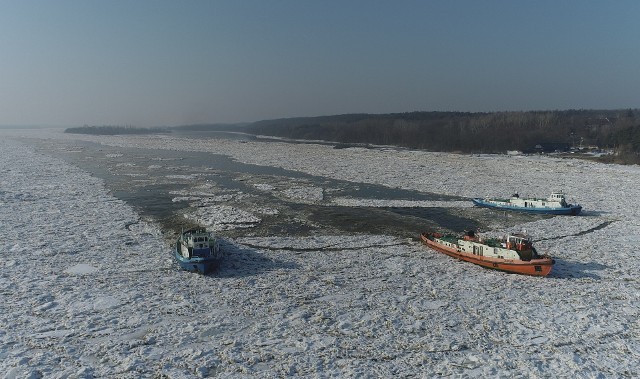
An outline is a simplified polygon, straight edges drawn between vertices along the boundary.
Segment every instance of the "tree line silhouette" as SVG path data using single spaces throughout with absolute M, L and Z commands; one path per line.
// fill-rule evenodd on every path
M 366 144 L 389 145 L 434 151 L 470 153 L 503 153 L 514 150 L 530 153 L 534 152 L 567 151 L 606 150 L 614 153 L 600 157 L 601 161 L 640 165 L 640 109 L 612 110 L 582 110 L 567 110 L 499 112 L 418 112 L 379 114 L 352 114 L 278 119 L 239 124 L 209 124 L 187 125 L 170 128 L 138 128 L 130 126 L 85 126 L 77 128 L 69 128 L 64 132 L 108 135 L 166 133 L 174 129 L 186 131 L 230 131 L 295 139 L 328 141 L 344 144 Z
M 640 162 L 640 122 L 636 118 L 639 114 L 637 109 L 621 110 L 568 110 L 476 113 L 464 112 L 420 112 L 381 114 L 355 114 L 270 120 L 255 122 L 244 127 L 248 133 L 299 139 L 323 140 L 345 143 L 391 145 L 436 151 L 472 153 L 503 153 L 512 149 L 528 153 L 547 149 L 551 146 L 556 148 L 595 149 L 610 149 L 616 153 L 607 159 L 624 163 Z
M 130 126 L 114 126 L 110 125 L 98 126 L 93 126 L 85 125 L 81 127 L 66 128 L 65 133 L 87 134 L 98 135 L 112 135 L 135 134 L 146 134 L 169 133 L 171 132 L 166 128 L 155 127 L 153 128 L 145 128 Z

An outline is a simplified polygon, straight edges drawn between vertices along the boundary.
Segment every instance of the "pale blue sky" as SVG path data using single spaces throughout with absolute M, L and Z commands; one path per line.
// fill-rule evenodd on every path
M 0 0 L 0 124 L 101 125 L 107 124 L 149 126 L 248 121 L 285 117 L 356 113 L 378 113 L 420 111 L 483 111 L 588 108 L 640 108 L 640 1 L 490 1 L 464 0 L 438 1 L 262 0 L 196 1 Z

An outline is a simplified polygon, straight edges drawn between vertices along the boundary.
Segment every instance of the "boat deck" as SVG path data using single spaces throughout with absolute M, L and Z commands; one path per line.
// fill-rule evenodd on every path
M 488 238 L 490 239 L 485 239 L 480 242 L 491 247 L 502 247 L 502 242 L 500 239 Z
M 436 238 L 446 242 L 453 244 L 458 244 L 458 242 L 459 238 L 455 236 L 449 235 L 444 235 Z

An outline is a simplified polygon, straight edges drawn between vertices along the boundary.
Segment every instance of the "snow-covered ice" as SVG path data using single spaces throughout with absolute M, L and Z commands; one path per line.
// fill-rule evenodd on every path
M 636 377 L 640 375 L 640 290 L 639 277 L 640 218 L 635 203 L 640 196 L 640 168 L 534 156 L 457 155 L 405 150 L 352 148 L 336 149 L 323 145 L 223 140 L 189 141 L 165 135 L 116 137 L 76 136 L 53 132 L 5 132 L 14 134 L 0 138 L 0 371 L 6 378 L 145 377 L 433 377 Z M 210 151 L 247 163 L 275 166 L 329 178 L 466 197 L 500 196 L 517 191 L 524 195 L 543 195 L 560 188 L 583 205 L 586 213 L 578 217 L 554 217 L 516 226 L 533 235 L 539 250 L 551 253 L 557 261 L 551 276 L 543 278 L 509 275 L 461 262 L 427 249 L 414 240 L 367 234 L 339 235 L 248 237 L 222 240 L 225 260 L 217 275 L 201 276 L 179 270 L 171 259 L 170 247 L 156 224 L 141 219 L 129 205 L 111 196 L 100 179 L 12 138 L 21 134 L 29 138 L 79 139 L 110 145 L 142 148 Z M 261 213 L 238 212 L 212 189 L 203 189 L 201 195 L 177 194 L 175 201 L 204 201 L 197 220 L 232 224 L 260 222 Z M 268 184 L 256 188 L 281 193 L 313 203 L 322 200 L 322 188 L 292 185 L 288 193 Z M 341 198 L 341 205 L 389 206 L 390 201 Z M 460 202 L 410 202 L 411 206 L 465 207 Z

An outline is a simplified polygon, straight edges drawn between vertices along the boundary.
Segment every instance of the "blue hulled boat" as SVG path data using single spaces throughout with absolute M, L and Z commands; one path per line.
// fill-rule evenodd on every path
M 174 253 L 177 261 L 183 269 L 194 272 L 207 273 L 217 267 L 222 259 L 222 255 L 216 238 L 214 234 L 203 229 L 191 229 L 182 233 L 177 240 Z
M 562 215 L 577 215 L 581 212 L 582 208 L 579 204 L 571 204 L 567 203 L 564 194 L 558 192 L 554 192 L 547 198 L 520 198 L 517 193 L 512 195 L 510 199 L 486 199 L 476 198 L 472 199 L 473 203 L 478 206 L 503 210 L 511 210 L 532 213 Z

